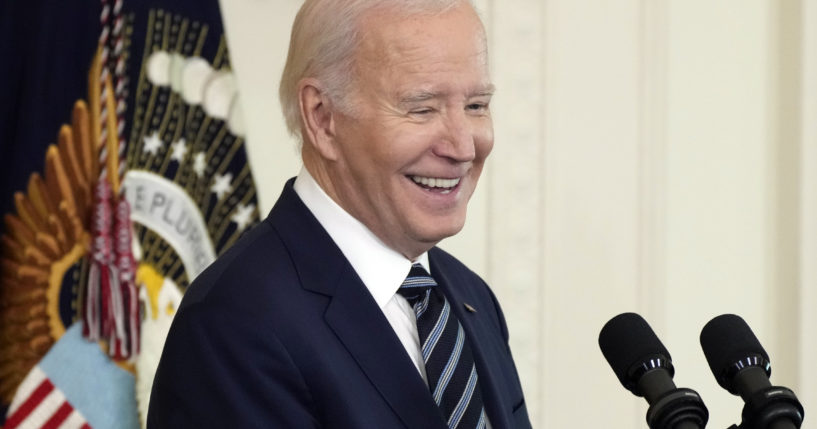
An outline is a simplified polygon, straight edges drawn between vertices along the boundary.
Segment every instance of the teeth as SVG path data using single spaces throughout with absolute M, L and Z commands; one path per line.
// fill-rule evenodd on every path
M 411 179 L 415 182 L 422 185 L 433 188 L 444 188 L 449 189 L 455 187 L 459 182 L 461 178 L 449 179 L 435 178 L 415 176 L 411 176 Z

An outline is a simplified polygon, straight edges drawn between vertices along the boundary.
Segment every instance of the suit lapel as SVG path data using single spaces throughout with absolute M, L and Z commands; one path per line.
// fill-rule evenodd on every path
M 388 322 L 356 274 L 345 275 L 339 280 L 338 287 L 326 314 L 326 321 L 336 333 L 347 349 L 355 358 L 363 371 L 408 428 L 428 428 L 445 427 L 428 390 Z
M 494 429 L 503 429 L 513 427 L 507 418 L 512 412 L 508 409 L 507 398 L 501 398 L 500 375 L 496 369 L 501 365 L 493 359 L 496 348 L 502 346 L 491 333 L 496 332 L 498 328 L 490 326 L 491 322 L 486 313 L 492 310 L 487 308 L 477 308 L 477 312 L 473 313 L 465 310 L 465 303 L 474 304 L 476 300 L 468 298 L 465 285 L 456 283 L 465 281 L 446 269 L 446 265 L 436 258 L 432 250 L 429 254 L 434 278 L 445 293 L 453 311 L 459 319 L 466 333 L 475 358 L 483 400 L 486 412 Z
M 302 285 L 305 289 L 332 297 L 325 313 L 325 320 L 360 366 L 365 375 L 408 428 L 445 428 L 429 391 L 379 307 L 340 250 L 293 190 L 290 179 L 268 219 L 286 244 Z

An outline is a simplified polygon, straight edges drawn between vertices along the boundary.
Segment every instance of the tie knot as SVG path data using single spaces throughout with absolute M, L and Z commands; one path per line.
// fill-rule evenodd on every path
M 398 292 L 407 299 L 412 306 L 425 296 L 425 292 L 438 285 L 435 281 L 423 267 L 420 263 L 413 264 L 407 277 L 398 290 Z

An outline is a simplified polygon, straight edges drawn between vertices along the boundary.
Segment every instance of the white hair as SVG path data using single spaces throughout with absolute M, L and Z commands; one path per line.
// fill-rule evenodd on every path
M 348 89 L 353 81 L 354 54 L 359 42 L 359 24 L 362 16 L 368 12 L 377 9 L 387 9 L 405 16 L 442 13 L 464 2 L 474 7 L 471 0 L 306 0 L 297 14 L 292 27 L 289 50 L 279 89 L 279 97 L 288 130 L 301 141 L 299 96 L 298 85 L 301 79 L 309 77 L 316 78 L 325 86 L 323 89 L 335 106 L 348 112 L 350 108 L 346 99 Z

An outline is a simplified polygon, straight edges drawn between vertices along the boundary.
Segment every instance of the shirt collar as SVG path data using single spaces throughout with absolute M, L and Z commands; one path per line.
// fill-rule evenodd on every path
M 400 287 L 408 274 L 413 262 L 386 245 L 363 224 L 347 212 L 330 198 L 304 167 L 301 170 L 294 183 L 294 190 L 340 249 L 370 292 L 381 310 Z M 426 251 L 413 261 L 419 263 L 430 273 L 428 255 Z

